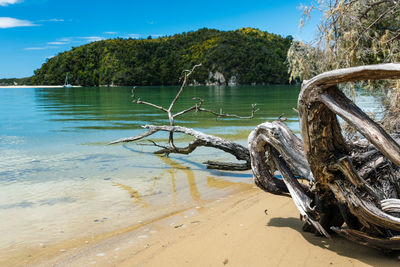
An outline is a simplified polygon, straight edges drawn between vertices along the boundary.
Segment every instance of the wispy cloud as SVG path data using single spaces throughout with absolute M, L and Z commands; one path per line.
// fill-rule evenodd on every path
M 117 32 L 109 31 L 103 33 L 106 34 L 111 34 L 109 35 L 117 34 Z
M 23 1 L 21 0 L 0 0 L 0 6 L 6 6 L 14 4 L 21 2 Z
M 66 37 L 60 38 L 55 41 L 46 43 L 52 45 L 62 45 L 74 43 L 81 43 L 82 41 L 87 42 L 92 42 L 106 39 L 104 37 L 94 36 L 85 36 L 83 37 Z
M 72 40 L 73 39 L 68 37 L 66 38 L 62 38 L 58 39 L 58 41 L 68 43 L 66 42 L 71 42 Z
M 67 42 L 56 41 L 54 42 L 49 42 L 46 44 L 53 45 L 64 45 L 69 43 Z
M 24 50 L 31 51 L 37 50 L 56 49 L 60 49 L 62 45 L 69 45 L 76 44 L 80 45 L 84 43 L 97 41 L 102 40 L 106 39 L 105 38 L 97 36 L 85 36 L 83 37 L 68 37 L 60 38 L 55 41 L 47 42 L 45 46 L 31 47 L 24 48 Z
M 103 40 L 106 38 L 103 37 L 93 36 L 90 36 L 86 37 L 77 37 L 77 38 L 86 40 L 87 41 L 91 42 Z
M 24 48 L 24 50 L 29 50 L 27 51 L 32 50 L 44 50 L 49 48 L 51 47 L 27 47 L 29 48 Z
M 0 28 L 4 29 L 5 28 L 24 27 L 35 26 L 39 26 L 27 20 L 22 20 L 14 18 L 8 17 L 0 17 Z
M 64 19 L 60 19 L 54 18 L 53 19 L 39 20 L 41 22 L 64 22 Z

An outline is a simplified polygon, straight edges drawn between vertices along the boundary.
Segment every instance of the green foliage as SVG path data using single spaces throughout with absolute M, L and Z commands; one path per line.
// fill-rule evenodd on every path
M 396 0 L 311 0 L 309 6 L 304 7 L 304 11 L 302 23 L 306 22 L 312 11 L 321 12 L 322 18 L 317 27 L 319 32 L 317 38 L 310 44 L 305 44 L 301 42 L 293 42 L 288 52 L 290 79 L 299 81 L 310 78 L 320 73 L 334 69 L 364 65 L 396 62 L 400 62 L 400 2 Z M 364 88 L 372 90 L 380 90 L 387 93 L 383 100 L 384 104 L 387 109 L 382 123 L 386 130 L 400 132 L 400 81 L 372 82 L 368 81 L 361 84 Z
M 34 84 L 64 84 L 65 74 L 69 72 L 69 83 L 77 85 L 88 86 L 111 85 L 178 85 L 182 69 L 188 69 L 201 62 L 203 66 L 193 74 L 192 79 L 200 83 L 212 80 L 209 73 L 221 72 L 227 82 L 234 75 L 239 84 L 280 84 L 288 82 L 287 67 L 285 63 L 287 53 L 292 41 L 291 35 L 285 38 L 277 35 L 250 28 L 245 28 L 234 31 L 222 31 L 204 28 L 197 31 L 185 33 L 154 39 L 150 37 L 146 39 L 114 39 L 98 41 L 72 49 L 48 60 L 40 69 L 36 70 L 33 78 Z
M 322 18 L 317 27 L 318 34 L 314 41 L 309 44 L 305 44 L 301 42 L 294 42 L 289 50 L 288 55 L 289 70 L 291 75 L 291 79 L 308 79 L 320 73 L 331 70 L 341 68 L 364 65 L 381 63 L 400 62 L 400 2 L 396 0 L 312 0 L 303 10 L 302 25 L 310 18 L 312 12 L 320 12 Z
M 4 86 L 21 85 L 33 85 L 32 77 L 28 77 L 24 78 L 8 78 L 0 79 L 0 86 Z

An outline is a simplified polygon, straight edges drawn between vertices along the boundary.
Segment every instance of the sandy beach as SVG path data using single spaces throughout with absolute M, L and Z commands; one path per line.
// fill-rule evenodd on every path
M 299 220 L 297 210 L 289 197 L 268 194 L 250 184 L 242 186 L 241 190 L 226 197 L 198 206 L 178 211 L 156 219 L 137 223 L 127 228 L 101 235 L 66 242 L 48 247 L 42 247 L 22 252 L 19 256 L 2 261 L 1 266 L 225 266 L 399 266 L 398 254 L 386 255 L 376 250 L 354 244 L 335 235 L 331 240 L 300 231 L 303 223 Z

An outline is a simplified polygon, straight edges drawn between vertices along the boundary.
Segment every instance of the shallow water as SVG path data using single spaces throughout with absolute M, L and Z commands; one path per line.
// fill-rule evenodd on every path
M 212 149 L 201 148 L 189 156 L 172 155 L 169 159 L 152 155 L 153 147 L 134 144 L 107 146 L 108 142 L 123 137 L 133 136 L 143 132 L 142 124 L 169 124 L 166 115 L 150 107 L 132 103 L 130 88 L 118 88 L 0 89 L 0 233 L 0 252 L 8 252 L 31 246 L 41 246 L 73 238 L 90 236 L 124 227 L 165 214 L 169 212 L 203 204 L 209 200 L 216 199 L 238 189 L 242 183 L 251 183 L 251 172 L 235 173 L 207 170 L 201 163 L 206 160 L 224 160 L 234 161 L 233 157 Z M 260 110 L 252 120 L 236 119 L 218 119 L 207 113 L 190 113 L 176 119 L 176 124 L 234 140 L 245 145 L 248 133 L 259 123 L 275 119 L 284 113 L 288 119 L 287 123 L 295 132 L 299 129 L 297 115 L 292 108 L 297 106 L 298 86 L 240 86 L 236 87 L 187 87 L 175 107 L 176 112 L 194 105 L 193 96 L 204 99 L 204 107 L 245 116 L 249 115 L 252 103 L 257 103 Z M 141 87 L 136 89 L 136 97 L 167 107 L 179 87 Z M 356 99 L 367 111 L 380 112 L 379 98 L 361 94 Z M 166 141 L 166 133 L 159 133 L 150 139 L 160 142 Z M 182 145 L 191 138 L 177 134 L 177 143 Z

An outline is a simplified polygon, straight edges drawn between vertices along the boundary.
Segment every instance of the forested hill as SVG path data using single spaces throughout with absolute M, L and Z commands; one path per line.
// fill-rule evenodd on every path
M 32 80 L 36 84 L 63 84 L 67 73 L 69 74 L 69 83 L 84 86 L 113 85 L 176 85 L 180 83 L 179 79 L 183 70 L 191 68 L 195 64 L 202 63 L 202 67 L 197 69 L 193 75 L 194 83 L 207 84 L 274 84 L 288 83 L 288 74 L 286 62 L 286 55 L 292 41 L 291 35 L 285 38 L 278 35 L 250 28 L 245 28 L 233 31 L 222 31 L 204 28 L 199 30 L 155 39 L 150 38 L 144 39 L 113 39 L 98 41 L 78 47 L 66 52 L 61 53 L 45 62 L 40 69 L 36 70 Z

